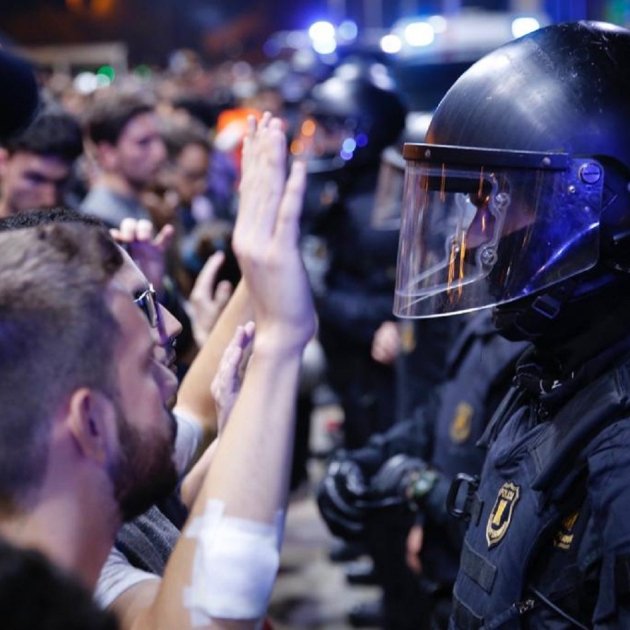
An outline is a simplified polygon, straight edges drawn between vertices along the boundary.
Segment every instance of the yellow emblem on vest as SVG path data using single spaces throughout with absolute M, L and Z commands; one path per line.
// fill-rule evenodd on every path
M 413 321 L 407 320 L 403 320 L 399 322 L 400 329 L 401 347 L 402 353 L 409 354 L 415 350 L 416 342 L 415 330 Z
M 554 537 L 553 545 L 556 547 L 563 550 L 568 550 L 573 542 L 574 536 L 574 528 L 580 512 L 574 512 L 563 520 L 559 530 Z
M 456 408 L 454 417 L 450 425 L 449 434 L 452 441 L 456 443 L 461 443 L 467 440 L 471 433 L 472 419 L 474 411 L 472 406 L 466 402 L 460 402 Z
M 520 487 L 511 482 L 506 482 L 499 490 L 497 499 L 487 521 L 486 532 L 486 538 L 489 549 L 501 541 L 505 535 L 510 525 L 512 519 L 514 508 L 520 497 Z

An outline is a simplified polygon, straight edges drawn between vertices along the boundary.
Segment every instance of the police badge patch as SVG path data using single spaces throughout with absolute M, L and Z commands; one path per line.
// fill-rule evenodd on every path
M 455 411 L 455 414 L 450 426 L 449 433 L 451 440 L 457 444 L 464 442 L 469 438 L 472 426 L 473 408 L 469 403 L 462 401 L 458 405 Z
M 489 549 L 499 543 L 505 535 L 510 525 L 512 519 L 514 508 L 519 499 L 520 493 L 520 487 L 511 482 L 506 482 L 499 490 L 497 499 L 487 521 L 486 532 L 486 538 Z

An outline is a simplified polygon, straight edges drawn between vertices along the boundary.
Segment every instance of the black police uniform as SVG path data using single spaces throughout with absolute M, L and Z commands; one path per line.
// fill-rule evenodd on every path
M 627 513 L 630 473 L 628 382 L 630 291 L 630 129 L 627 113 L 630 97 L 630 78 L 625 61 L 630 57 L 630 31 L 610 24 L 581 22 L 547 26 L 502 46 L 475 64 L 456 81 L 433 114 L 425 143 L 405 146 L 403 153 L 408 162 L 400 251 L 408 252 L 399 262 L 395 314 L 408 317 L 445 315 L 494 307 L 494 322 L 505 337 L 533 340 L 536 350 L 519 362 L 514 389 L 500 406 L 482 441 L 490 446 L 477 491 L 469 493 L 463 508 L 470 518 L 455 587 L 451 628 L 628 628 L 630 529 Z
M 392 319 L 392 306 L 398 241 L 396 231 L 374 229 L 371 224 L 381 153 L 388 146 L 396 142 L 405 126 L 406 109 L 386 72 L 368 60 L 346 59 L 335 71 L 332 77 L 315 86 L 304 104 L 305 111 L 332 144 L 320 155 L 309 160 L 303 233 L 308 230 L 325 244 L 329 266 L 321 290 L 315 285 L 316 305 L 320 322 L 319 335 L 327 360 L 330 383 L 339 396 L 345 413 L 344 434 L 346 447 L 353 448 L 361 447 L 372 433 L 388 429 L 394 418 L 394 369 L 371 359 L 371 347 L 375 332 L 382 323 Z
M 464 542 L 460 572 L 454 590 L 454 607 L 451 629 L 493 628 L 630 628 L 630 522 L 627 517 L 630 498 L 630 339 L 625 332 L 628 308 L 600 322 L 595 330 L 573 341 L 569 349 L 564 349 L 565 364 L 560 374 L 553 359 L 539 351 L 526 354 L 519 362 L 515 384 L 493 419 L 485 439 L 491 445 L 470 511 L 470 523 Z M 593 346 L 599 347 L 592 356 Z
M 441 614 L 443 624 L 448 614 L 448 602 L 457 571 L 463 533 L 461 523 L 449 518 L 446 511 L 446 499 L 452 480 L 459 471 L 473 475 L 480 472 L 485 453 L 475 445 L 483 433 L 488 419 L 508 388 L 516 359 L 525 350 L 526 344 L 508 342 L 496 333 L 488 312 L 483 312 L 469 320 L 453 344 L 447 360 L 447 380 L 429 405 L 419 408 L 414 418 L 396 425 L 385 434 L 373 437 L 365 447 L 347 455 L 359 464 L 367 478 L 373 476 L 384 462 L 397 455 L 404 454 L 426 461 L 437 473 L 437 480 L 419 508 L 418 514 L 424 528 L 424 541 L 422 554 L 423 572 L 419 583 L 404 561 L 406 536 L 413 521 L 412 512 L 400 507 L 367 511 L 365 515 L 365 537 L 384 591 L 384 610 L 387 628 L 398 630 L 427 627 L 435 620 L 429 612 L 441 600 L 446 600 L 447 615 Z
M 398 238 L 396 232 L 373 229 L 370 224 L 377 170 L 373 169 L 353 173 L 352 182 L 342 187 L 341 197 L 313 230 L 325 239 L 330 257 L 330 267 L 326 275 L 326 290 L 315 298 L 320 323 L 319 337 L 326 355 L 330 383 L 339 395 L 345 414 L 345 445 L 349 448 L 357 448 L 363 445 L 373 433 L 385 430 L 392 424 L 395 410 L 392 406 L 395 388 L 393 367 L 376 362 L 371 356 L 371 348 L 374 335 L 381 323 L 392 319 L 392 306 Z

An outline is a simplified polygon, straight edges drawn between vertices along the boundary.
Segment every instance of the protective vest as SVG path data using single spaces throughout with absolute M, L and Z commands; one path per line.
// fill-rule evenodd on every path
M 630 402 L 630 361 L 601 375 L 546 418 L 531 401 L 524 405 L 522 393 L 513 388 L 490 424 L 501 427 L 488 452 L 472 507 L 455 587 L 450 629 L 557 628 L 620 627 L 617 620 L 622 601 L 629 602 L 630 519 L 626 517 L 630 508 L 630 454 Z
M 452 480 L 460 471 L 474 476 L 481 471 L 485 454 L 484 450 L 476 446 L 498 404 L 508 388 L 516 360 L 524 351 L 528 344 L 510 342 L 498 335 L 488 312 L 481 312 L 469 321 L 453 346 L 449 355 L 449 378 L 440 390 L 439 405 L 434 421 L 431 461 L 431 467 L 443 474 L 425 502 L 424 544 L 422 560 L 425 574 L 441 585 L 452 585 L 458 570 L 458 560 L 463 535 L 459 524 L 448 517 L 445 508 L 446 496 Z

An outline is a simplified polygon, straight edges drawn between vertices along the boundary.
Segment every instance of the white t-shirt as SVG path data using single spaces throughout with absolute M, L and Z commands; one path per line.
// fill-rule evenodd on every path
M 102 569 L 93 595 L 101 608 L 107 608 L 124 592 L 137 583 L 147 580 L 160 579 L 160 576 L 133 567 L 124 555 L 117 549 L 113 547 Z M 177 436 L 175 445 L 174 460 L 178 471 L 181 477 L 186 473 L 198 449 L 203 437 L 203 430 L 200 422 L 195 418 L 176 409 L 174 413 L 178 426 Z

